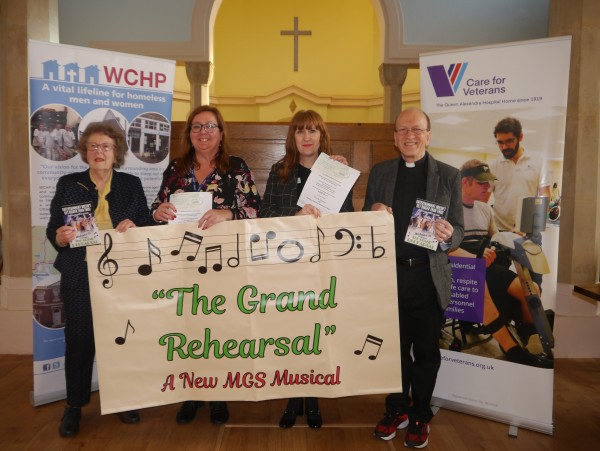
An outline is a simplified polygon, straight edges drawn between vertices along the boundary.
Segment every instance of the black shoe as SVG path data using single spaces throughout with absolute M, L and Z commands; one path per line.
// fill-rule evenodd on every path
M 194 420 L 198 408 L 204 405 L 204 402 L 200 401 L 185 401 L 181 406 L 179 410 L 176 415 L 176 422 L 179 424 L 186 424 Z
M 296 416 L 303 416 L 303 398 L 292 398 L 288 400 L 286 408 L 283 413 L 279 423 L 279 428 L 290 428 L 294 426 L 296 420 Z
M 535 355 L 524 349 L 518 346 L 514 346 L 514 347 L 505 352 L 507 359 L 512 362 L 540 368 L 553 368 L 553 361 L 543 356 Z
M 321 427 L 323 423 L 320 410 L 319 411 L 318 400 L 319 399 L 311 397 L 312 398 L 306 398 L 306 409 L 307 423 L 309 427 L 317 429 Z
M 65 437 L 72 437 L 76 435 L 79 431 L 79 423 L 81 416 L 81 409 L 77 407 L 66 406 L 59 428 L 59 432 L 60 436 Z
M 140 416 L 137 410 L 132 410 L 130 411 L 118 412 L 118 416 L 121 422 L 125 423 L 126 424 L 135 424 L 139 422 L 140 420 Z
M 210 419 L 213 424 L 218 425 L 226 423 L 229 417 L 229 414 L 226 402 L 222 401 L 213 401 L 209 403 L 210 409 Z

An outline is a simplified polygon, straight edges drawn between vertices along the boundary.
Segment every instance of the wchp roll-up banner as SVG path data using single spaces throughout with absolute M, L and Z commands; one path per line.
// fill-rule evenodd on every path
M 401 382 L 393 217 L 385 212 L 360 212 L 325 215 L 318 219 L 306 216 L 222 222 L 202 231 L 194 224 L 179 224 L 130 229 L 124 233 L 102 232 L 103 245 L 87 247 L 87 260 L 93 311 L 102 414 L 190 400 L 258 400 L 306 396 L 333 397 L 401 391 Z
M 56 254 L 45 238 L 45 230 L 49 217 L 49 208 L 58 178 L 64 174 L 86 170 L 87 166 L 76 151 L 80 136 L 90 122 L 106 121 L 114 124 L 124 132 L 129 149 L 122 169 L 141 178 L 148 201 L 152 201 L 158 191 L 164 170 L 168 162 L 175 63 L 171 61 L 42 42 L 29 41 L 30 146 L 30 177 L 32 224 L 32 271 L 34 347 L 34 391 L 31 403 L 37 405 L 63 398 L 65 394 L 64 367 L 64 329 L 65 319 L 60 291 L 60 274 L 52 267 Z
M 430 115 L 432 126 L 431 152 L 441 160 L 460 168 L 470 160 L 479 160 L 479 168 L 463 174 L 463 201 L 467 234 L 475 234 L 487 240 L 470 252 L 483 256 L 484 249 L 494 251 L 496 259 L 492 265 L 482 259 L 477 270 L 477 258 L 454 260 L 452 303 L 447 312 L 447 320 L 442 335 L 442 365 L 434 394 L 435 404 L 547 433 L 552 433 L 553 370 L 552 349 L 554 345 L 552 326 L 555 305 L 561 187 L 571 38 L 562 37 L 422 55 L 420 59 L 423 110 Z M 482 310 L 476 319 L 466 316 L 475 306 Z M 521 132 L 505 129 L 507 124 L 520 124 Z M 468 298 L 471 291 L 485 294 L 477 299 Z M 485 279 L 481 279 L 481 269 L 487 270 Z

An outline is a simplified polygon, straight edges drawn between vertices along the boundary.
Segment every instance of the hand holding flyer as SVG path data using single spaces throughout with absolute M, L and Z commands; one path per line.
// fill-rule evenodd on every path
M 435 236 L 434 223 L 439 219 L 445 219 L 447 210 L 447 206 L 442 205 L 420 199 L 416 199 L 416 204 L 412 212 L 410 221 L 405 238 L 406 242 L 432 250 L 436 250 L 438 245 L 438 241 Z
M 359 171 L 332 159 L 326 153 L 321 153 L 311 169 L 311 173 L 306 182 L 298 201 L 298 205 L 302 207 L 307 204 L 311 204 L 318 208 L 324 214 L 339 212 L 352 187 L 360 175 Z
M 69 243 L 70 247 L 77 247 L 100 244 L 99 232 L 92 209 L 91 203 L 83 203 L 85 204 L 68 205 L 62 207 L 65 225 L 70 226 L 75 228 L 77 233 L 76 237 Z
M 175 219 L 169 220 L 169 224 L 179 223 L 196 222 L 209 210 L 212 208 L 212 194 L 205 192 L 183 192 L 171 194 L 169 200 L 175 207 L 177 211 L 177 215 Z

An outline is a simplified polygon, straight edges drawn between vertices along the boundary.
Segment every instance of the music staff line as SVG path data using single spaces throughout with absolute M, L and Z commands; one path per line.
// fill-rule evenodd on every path
M 172 238 L 161 238 L 152 240 L 153 245 L 170 253 L 173 249 L 179 248 L 183 242 L 185 247 L 185 252 L 194 253 L 188 249 L 197 247 L 197 241 L 211 240 L 205 245 L 221 245 L 221 249 L 226 250 L 231 246 L 239 248 L 239 252 L 251 253 L 250 245 L 240 248 L 242 243 L 250 244 L 253 236 L 262 238 L 258 241 L 253 241 L 253 243 L 264 241 L 264 237 L 270 233 L 275 233 L 277 237 L 269 239 L 272 248 L 276 248 L 284 241 L 296 241 L 304 244 L 308 241 L 313 241 L 326 247 L 322 254 L 346 251 L 352 250 L 353 242 L 349 249 L 345 243 L 341 241 L 344 237 L 342 232 L 336 238 L 334 235 L 320 234 L 322 242 L 318 243 L 319 239 L 316 235 L 298 235 L 296 231 L 290 231 L 266 232 L 246 234 L 243 238 L 241 234 L 235 235 L 212 235 L 204 238 L 200 233 L 186 231 L 182 242 L 182 237 Z M 127 255 L 133 252 L 142 251 L 144 254 L 147 250 L 147 240 L 141 241 L 130 241 L 125 249 L 113 249 L 111 255 L 120 260 L 127 260 Z M 367 238 L 371 232 L 356 234 L 359 238 L 356 244 L 359 250 L 366 244 L 362 238 L 366 233 Z M 372 239 L 377 241 L 382 240 L 381 234 L 374 230 Z M 336 231 L 347 231 L 349 229 L 337 227 Z M 185 241 L 185 235 L 197 236 Z M 387 245 L 386 239 L 380 242 L 382 246 Z
M 142 242 L 129 242 L 124 250 L 117 249 L 124 244 L 114 244 L 109 233 L 104 234 L 104 252 L 98 262 L 98 277 L 109 277 L 102 282 L 106 289 L 112 287 L 112 277 L 118 274 L 123 276 L 138 273 L 144 277 L 155 271 L 181 270 L 181 261 L 195 262 L 198 271 L 202 274 L 212 271 L 219 272 L 226 266 L 231 268 L 251 266 L 258 263 L 266 264 L 313 263 L 340 258 L 360 260 L 384 257 L 386 247 L 393 244 L 386 241 L 377 244 L 375 227 L 371 226 L 367 236 L 355 234 L 348 228 L 337 228 L 334 236 L 328 236 L 318 227 L 316 235 L 300 237 L 291 234 L 287 231 L 281 232 L 270 231 L 250 234 L 235 234 L 235 240 L 215 244 L 215 235 L 206 237 L 210 243 L 204 243 L 205 237 L 195 232 L 185 231 L 183 238 L 173 238 L 159 239 L 154 242 L 148 238 L 143 247 Z M 286 236 L 295 236 L 297 239 L 289 238 L 285 239 Z M 232 236 L 227 234 L 227 239 L 231 240 Z

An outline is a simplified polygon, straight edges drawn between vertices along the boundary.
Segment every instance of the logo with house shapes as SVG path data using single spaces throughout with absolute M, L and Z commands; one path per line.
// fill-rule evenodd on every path
M 100 70 L 97 65 L 92 65 L 82 68 L 76 63 L 70 63 L 63 65 L 59 64 L 57 60 L 50 60 L 42 62 L 43 72 L 43 78 L 46 79 L 56 81 L 62 81 L 74 83 L 84 83 L 94 85 L 100 84 L 99 82 Z

